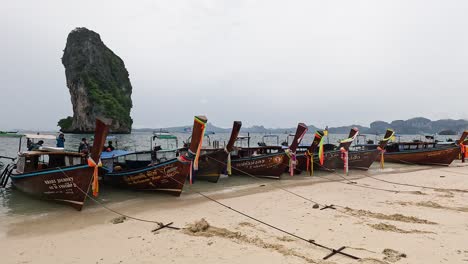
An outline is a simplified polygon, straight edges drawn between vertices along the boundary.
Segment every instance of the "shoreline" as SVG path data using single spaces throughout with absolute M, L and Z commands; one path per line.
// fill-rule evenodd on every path
M 464 220 L 468 215 L 468 193 L 452 190 L 457 189 L 468 190 L 468 179 L 461 174 L 468 175 L 467 165 L 457 161 L 449 167 L 411 166 L 389 166 L 383 171 L 373 168 L 370 172 L 354 171 L 347 179 L 358 184 L 347 184 L 338 176 L 325 173 L 312 177 L 301 175 L 296 177 L 282 176 L 284 180 L 278 181 L 249 179 L 232 184 L 229 179 L 221 179 L 219 185 L 187 185 L 181 197 L 149 194 L 136 195 L 132 199 L 114 202 L 105 202 L 106 206 L 129 215 L 165 223 L 174 222 L 175 227 L 184 227 L 204 218 L 211 226 L 193 234 L 184 230 L 161 229 L 156 235 L 151 232 L 158 225 L 128 219 L 119 224 L 109 222 L 118 216 L 98 206 L 88 206 L 81 212 L 62 209 L 43 215 L 7 216 L 0 225 L 0 243 L 6 263 L 47 263 L 51 261 L 65 263 L 153 263 L 157 260 L 171 260 L 176 263 L 185 263 L 196 257 L 203 257 L 205 263 L 254 263 L 266 258 L 272 263 L 358 263 L 356 261 L 337 254 L 325 262 L 320 259 L 330 252 L 315 247 L 251 220 L 202 197 L 190 191 L 200 191 L 226 205 L 291 232 L 335 248 L 347 246 L 344 252 L 373 260 L 361 260 L 362 263 L 387 263 L 385 249 L 395 250 L 407 255 L 399 258 L 398 263 L 433 263 L 436 259 L 443 263 L 451 263 L 468 260 L 468 248 L 462 243 L 468 234 L 468 226 Z M 433 186 L 440 191 L 381 182 L 363 175 L 396 182 Z M 335 204 L 336 209 L 313 209 L 313 203 L 278 188 L 274 185 L 324 205 Z M 75 244 L 87 253 L 83 256 L 74 251 Z M 415 218 L 436 224 L 419 223 Z M 324 175 L 333 181 L 326 181 L 320 178 Z

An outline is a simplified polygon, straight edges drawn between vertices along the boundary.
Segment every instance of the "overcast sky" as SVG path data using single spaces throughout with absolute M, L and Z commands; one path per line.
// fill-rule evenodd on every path
M 467 104 L 468 78 L 468 1 L 393 0 L 389 1 L 314 1 L 310 0 L 298 1 L 187 0 L 109 1 L 86 0 L 74 1 L 3 1 L 0 10 L 0 96 L 1 100 L 0 129 L 56 129 L 57 120 L 73 113 L 61 60 L 68 33 L 76 27 L 86 27 L 99 33 L 105 44 L 124 60 L 133 88 L 133 127 L 160 127 L 190 124 L 194 114 L 205 114 L 212 123 L 225 127 L 231 126 L 233 120 L 242 120 L 245 125 L 262 124 L 269 127 L 293 127 L 300 121 L 318 126 L 338 126 L 352 123 L 366 125 L 375 120 L 390 120 L 424 116 L 432 119 L 451 118 L 468 118 Z

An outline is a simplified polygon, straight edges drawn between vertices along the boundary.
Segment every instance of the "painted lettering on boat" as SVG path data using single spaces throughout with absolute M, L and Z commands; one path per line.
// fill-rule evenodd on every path
M 356 160 L 360 160 L 361 158 L 361 156 L 359 155 L 350 155 L 348 158 L 349 161 Z
M 177 166 L 171 164 L 158 169 L 151 170 L 134 175 L 130 176 L 124 177 L 124 181 L 129 185 L 135 185 L 142 184 L 146 183 L 151 185 L 152 182 L 158 181 L 162 183 L 171 182 L 170 178 L 176 176 L 179 172 Z
M 53 192 L 47 192 L 50 193 L 55 193 L 54 190 L 59 190 L 73 188 L 74 186 L 73 181 L 73 177 L 63 177 L 65 178 L 61 178 L 46 180 L 43 181 L 45 185 L 47 185 L 49 190 Z
M 236 164 L 233 166 L 237 167 L 240 167 L 248 169 L 255 169 L 272 168 L 277 166 L 283 162 L 283 156 L 273 156 L 275 157 L 270 157 L 261 159 L 244 161 Z

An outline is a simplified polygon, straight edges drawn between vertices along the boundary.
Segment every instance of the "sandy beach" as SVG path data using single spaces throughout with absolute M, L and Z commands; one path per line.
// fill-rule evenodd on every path
M 245 183 L 234 186 L 229 185 L 230 178 L 224 178 L 210 188 L 201 189 L 195 184 L 186 188 L 180 198 L 154 194 L 145 194 L 141 197 L 114 202 L 104 203 L 111 209 L 136 218 L 165 223 L 172 222 L 179 230 L 165 228 L 152 233 L 159 224 L 122 218 L 107 209 L 88 201 L 90 205 L 80 213 L 67 208 L 40 215 L 14 215 L 4 218 L 0 224 L 0 241 L 1 263 L 238 263 L 468 263 L 468 165 L 456 161 L 449 167 L 389 165 L 382 171 L 375 164 L 369 172 L 355 171 L 343 179 L 340 174 L 318 173 L 313 177 L 302 175 L 291 177 L 284 173 L 282 181 L 246 179 Z M 200 195 L 197 191 L 223 204 L 250 216 L 303 238 L 336 249 L 345 246 L 344 252 L 360 258 L 355 260 L 338 253 L 327 260 L 322 260 L 330 251 L 279 231 L 246 217 Z M 331 205 L 335 208 L 323 209 L 325 205 Z

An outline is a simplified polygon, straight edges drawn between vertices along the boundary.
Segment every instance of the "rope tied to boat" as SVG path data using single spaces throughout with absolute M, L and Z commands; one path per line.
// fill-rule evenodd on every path
M 99 167 L 102 167 L 102 163 L 101 159 L 96 163 L 90 156 L 87 161 L 89 167 L 94 168 L 93 173 L 93 179 L 92 186 L 93 196 L 97 197 L 99 192 Z

